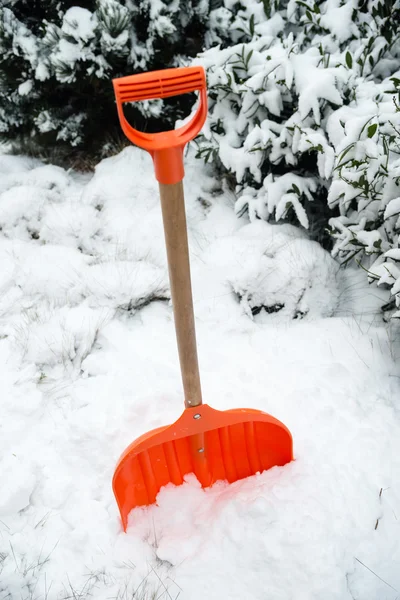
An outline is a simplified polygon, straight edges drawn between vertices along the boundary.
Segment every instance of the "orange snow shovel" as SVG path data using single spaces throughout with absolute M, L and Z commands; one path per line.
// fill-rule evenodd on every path
M 120 511 L 123 527 L 126 532 L 129 513 L 133 508 L 154 503 L 161 487 L 169 483 L 181 485 L 186 474 L 194 473 L 204 488 L 219 480 L 226 480 L 230 483 L 293 460 L 292 437 L 289 431 L 280 421 L 262 411 L 251 409 L 215 410 L 202 402 L 196 344 L 185 211 L 182 180 L 184 176 L 183 151 L 186 143 L 194 138 L 203 126 L 207 113 L 207 100 L 205 74 L 202 66 L 162 70 L 119 78 L 113 81 L 120 123 L 124 132 L 131 142 L 150 152 L 154 162 L 155 172 L 159 185 L 177 342 L 183 383 L 185 411 L 175 423 L 152 430 L 135 440 L 124 452 L 118 462 L 113 479 L 113 489 Z M 191 121 L 179 129 L 153 134 L 138 132 L 125 120 L 122 104 L 126 102 L 169 97 L 199 90 L 199 106 Z

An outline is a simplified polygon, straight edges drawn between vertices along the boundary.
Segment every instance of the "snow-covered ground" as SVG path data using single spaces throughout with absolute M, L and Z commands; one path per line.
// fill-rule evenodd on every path
M 297 229 L 235 218 L 233 200 L 195 159 L 187 159 L 186 193 L 199 354 L 204 399 L 215 408 L 255 407 L 271 413 L 289 426 L 294 438 L 295 462 L 229 486 L 221 482 L 205 492 L 191 476 L 182 487 L 162 489 L 156 506 L 132 512 L 127 535 L 122 532 L 111 483 L 115 463 L 126 446 L 144 431 L 174 421 L 181 413 L 183 402 L 168 285 L 160 207 L 150 157 L 130 147 L 117 156 L 101 162 L 93 177 L 78 175 L 22 157 L 0 156 L 0 388 L 1 392 L 0 453 L 0 600 L 110 599 L 251 600 L 394 600 L 400 596 L 400 489 L 399 334 L 394 324 L 384 325 L 378 315 L 383 293 L 367 286 L 362 270 L 339 271 L 329 255 Z

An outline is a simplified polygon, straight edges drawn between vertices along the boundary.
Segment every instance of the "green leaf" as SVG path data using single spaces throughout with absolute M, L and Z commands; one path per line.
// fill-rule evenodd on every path
M 253 13 L 250 18 L 249 27 L 250 30 L 250 34 L 253 38 L 254 35 L 255 27 L 255 18 Z
M 297 185 L 293 183 L 292 186 L 297 195 L 300 196 L 301 194 L 301 193 Z
M 306 15 L 310 22 L 311 20 L 312 22 L 312 16 L 310 11 L 308 10 L 306 10 Z
M 348 152 L 353 148 L 355 144 L 353 143 L 352 143 L 344 150 L 339 159 L 339 163 L 341 163 Z
M 263 4 L 264 12 L 267 18 L 269 19 L 271 16 L 271 6 L 269 0 L 262 0 Z
M 249 62 L 252 56 L 254 50 L 253 49 L 251 50 L 250 51 L 246 57 L 245 62 L 245 66 L 247 70 L 248 68 Z
M 377 123 L 370 125 L 367 130 L 367 132 L 368 138 L 372 138 L 374 135 L 377 129 Z
M 352 56 L 349 51 L 347 51 L 345 56 L 346 64 L 350 70 L 352 67 L 353 61 Z

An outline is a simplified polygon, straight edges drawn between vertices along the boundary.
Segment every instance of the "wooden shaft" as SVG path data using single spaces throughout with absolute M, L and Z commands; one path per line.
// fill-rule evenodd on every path
M 178 349 L 179 355 L 186 408 L 202 405 L 202 399 L 196 343 L 195 326 L 192 296 L 188 244 L 183 187 L 182 181 L 174 184 L 159 184 L 163 221 L 168 263 L 170 284 Z

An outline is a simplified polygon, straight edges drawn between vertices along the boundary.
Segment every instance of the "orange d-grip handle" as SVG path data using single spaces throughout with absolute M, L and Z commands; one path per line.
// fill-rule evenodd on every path
M 115 93 L 120 124 L 125 134 L 131 142 L 148 151 L 152 156 L 154 163 L 156 178 L 160 183 L 173 184 L 182 180 L 184 176 L 183 157 L 184 146 L 197 135 L 204 124 L 207 114 L 207 98 L 205 73 L 203 67 L 196 66 L 161 70 L 138 74 L 120 78 L 114 79 L 113 84 Z M 124 102 L 129 102 L 174 96 L 199 90 L 199 106 L 192 119 L 183 126 L 175 130 L 151 134 L 137 131 L 127 121 L 124 115 L 122 106 Z

